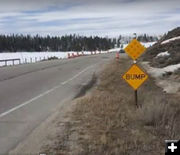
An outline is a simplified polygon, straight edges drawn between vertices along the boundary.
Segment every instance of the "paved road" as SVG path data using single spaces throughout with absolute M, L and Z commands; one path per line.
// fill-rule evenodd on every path
M 81 57 L 75 59 L 63 60 L 57 60 L 37 63 L 35 64 L 29 64 L 10 67 L 0 68 L 0 154 L 6 154 L 12 149 L 17 146 L 17 144 L 27 137 L 32 131 L 35 128 L 49 116 L 57 106 L 61 106 L 65 100 L 67 101 L 72 99 L 76 95 L 79 90 L 81 85 L 85 82 L 92 77 L 92 74 L 101 68 L 102 64 L 109 62 L 114 56 L 114 54 L 102 54 L 100 55 Z

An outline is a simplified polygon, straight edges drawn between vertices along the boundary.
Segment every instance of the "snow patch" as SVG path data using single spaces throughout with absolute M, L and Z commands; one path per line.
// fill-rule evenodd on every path
M 179 36 L 177 37 L 176 37 L 166 40 L 161 43 L 161 45 L 166 44 L 175 40 L 180 39 L 180 36 Z
M 110 49 L 109 52 L 119 52 L 121 48 L 113 48 L 115 49 Z
M 148 74 L 149 74 L 156 79 L 156 81 L 157 85 L 158 85 L 163 88 L 164 91 L 168 93 L 175 93 L 179 91 L 180 87 L 180 83 L 178 82 L 176 82 L 172 80 L 167 79 L 163 79 L 160 77 L 164 76 L 162 75 L 168 72 L 173 72 L 180 68 L 180 64 L 172 65 L 162 68 L 155 68 L 150 66 L 149 63 L 150 62 L 144 62 L 142 63 L 146 70 Z
M 147 48 L 155 44 L 157 42 L 146 42 L 148 43 L 141 42 L 142 45 Z M 110 49 L 109 52 L 117 52 L 121 50 L 121 48 L 112 48 L 114 49 Z M 128 45 L 129 44 L 123 44 L 123 49 L 125 49 Z
M 140 42 L 147 48 L 148 48 L 155 44 L 157 42 L 150 42 L 144 43 Z
M 169 56 L 170 54 L 167 50 L 166 52 L 162 52 L 158 54 L 157 54 L 156 58 L 160 57 Z
M 65 52 L 18 52 L 14 53 L 0 53 L 0 60 L 11 59 L 20 59 L 21 63 L 25 63 L 25 62 L 29 63 L 31 62 L 40 61 L 44 59 L 47 59 L 51 57 L 56 57 L 60 59 L 63 58 L 67 58 L 67 53 Z M 12 65 L 12 63 L 10 60 L 7 65 Z M 1 61 L 0 66 L 3 66 L 4 64 L 4 62 L 2 62 Z M 16 60 L 15 64 L 19 64 L 18 60 L 17 62 Z
M 146 42 L 140 42 L 144 47 L 148 48 L 155 44 L 157 42 L 150 42 L 144 43 Z M 124 44 L 124 47 L 125 49 L 128 45 L 129 44 Z
M 149 69 L 149 73 L 150 73 L 155 77 L 162 77 L 162 75 L 168 72 L 173 72 L 179 69 L 180 67 L 180 63 L 175 65 L 170 65 L 166 67 L 162 68 L 158 68 L 150 67 Z
M 157 84 L 161 87 L 162 87 L 165 92 L 170 93 L 175 93 L 179 91 L 180 85 L 180 84 L 171 80 L 158 80 Z
M 163 75 L 164 74 L 169 72 L 173 72 L 172 73 L 179 69 L 180 67 L 180 62 L 179 64 L 171 65 L 167 66 L 163 68 L 155 68 L 150 66 L 149 63 L 150 62 L 144 62 L 142 63 L 146 66 L 145 67 L 147 66 L 147 72 L 149 73 L 154 77 L 159 78 L 157 77 L 162 77 Z

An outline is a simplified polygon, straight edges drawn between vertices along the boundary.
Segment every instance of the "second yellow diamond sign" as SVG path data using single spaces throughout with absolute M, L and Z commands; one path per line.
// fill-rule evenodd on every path
M 148 75 L 139 67 L 135 64 L 133 64 L 129 70 L 123 75 L 123 79 L 135 90 L 136 90 L 148 79 Z

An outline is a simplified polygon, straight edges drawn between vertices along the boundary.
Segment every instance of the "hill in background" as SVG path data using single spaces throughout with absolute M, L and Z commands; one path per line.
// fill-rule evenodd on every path
M 170 65 L 174 65 L 180 63 L 180 27 L 178 27 L 170 31 L 166 34 L 155 44 L 151 47 L 147 49 L 146 53 L 144 55 L 143 60 L 148 61 L 150 62 L 151 66 L 160 68 L 165 67 Z
M 180 27 L 179 27 L 175 29 L 171 31 L 170 31 L 166 34 L 155 44 L 149 48 L 147 50 L 143 56 L 142 58 L 145 64 L 143 65 L 147 64 L 146 68 L 149 74 L 155 78 L 157 82 L 155 83 L 159 86 L 163 88 L 165 92 L 170 93 L 180 93 Z

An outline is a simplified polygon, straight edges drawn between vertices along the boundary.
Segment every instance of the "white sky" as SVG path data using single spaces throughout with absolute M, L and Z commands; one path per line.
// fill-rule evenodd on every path
M 82 35 L 116 36 L 123 34 L 142 33 L 157 34 L 161 34 L 166 32 L 180 25 L 180 0 L 103 0 L 99 1 L 95 0 L 0 0 L 0 33 L 3 34 L 21 33 L 25 34 L 56 35 L 62 35 L 66 34 L 75 33 Z

